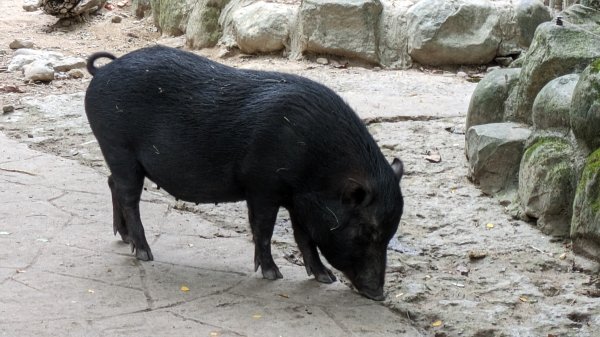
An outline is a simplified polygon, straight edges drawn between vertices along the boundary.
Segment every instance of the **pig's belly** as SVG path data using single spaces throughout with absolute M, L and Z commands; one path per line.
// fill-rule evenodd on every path
M 146 176 L 160 187 L 176 198 L 186 201 L 200 203 L 234 202 L 245 199 L 245 190 L 236 175 L 235 168 L 235 162 L 232 157 L 211 155 L 209 156 L 196 154 L 190 156 L 181 151 L 181 155 L 162 153 L 147 156 L 141 160 Z

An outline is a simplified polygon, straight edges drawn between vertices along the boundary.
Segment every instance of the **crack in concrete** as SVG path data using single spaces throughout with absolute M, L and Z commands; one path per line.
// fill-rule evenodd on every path
M 175 266 L 177 267 L 188 268 L 201 271 L 212 272 L 222 273 L 229 274 L 234 274 L 234 275 L 247 277 L 251 274 L 249 274 L 242 272 L 233 271 L 227 270 L 223 270 L 204 268 L 195 266 L 191 266 L 169 262 L 157 260 L 155 258 L 154 263 L 159 263 L 165 265 Z
M 103 280 L 90 277 L 74 275 L 66 273 L 59 272 L 47 270 L 48 269 L 43 269 L 40 271 L 47 273 L 61 276 L 70 278 L 83 280 L 95 282 L 105 285 L 116 287 L 143 292 L 143 290 L 144 289 L 135 287 L 123 285 L 116 284 Z
M 2 182 L 5 183 L 16 185 L 23 186 L 30 186 L 30 185 L 23 183 L 9 180 L 5 179 L 2 179 Z
M 372 124 L 383 123 L 393 123 L 409 121 L 410 122 L 420 122 L 445 119 L 451 118 L 464 117 L 459 115 L 443 116 L 418 115 L 414 116 L 407 116 L 401 115 L 399 116 L 390 116 L 372 117 L 361 119 L 367 126 Z
M 326 307 L 320 307 L 323 311 L 340 329 L 346 333 L 346 336 L 357 336 L 353 332 L 340 321 L 335 317 L 335 315 L 328 311 Z
M 146 275 L 146 271 L 142 263 L 140 263 L 137 259 L 136 261 L 136 265 L 138 266 L 140 282 L 142 287 L 142 290 L 146 299 L 147 305 L 147 309 L 150 311 L 154 310 L 153 309 L 155 300 L 153 298 L 151 294 L 150 289 L 148 286 L 148 282 Z
M 38 260 L 41 255 L 43 250 L 44 250 L 44 247 L 41 247 L 28 264 L 23 268 L 19 268 L 15 269 L 14 274 L 9 276 L 9 277 L 1 281 L 0 280 L 0 285 L 1 285 L 5 283 L 9 280 L 13 280 L 14 281 L 22 284 L 31 288 L 39 291 L 39 289 L 37 289 L 26 284 L 21 281 L 14 278 L 16 276 L 31 268 Z
M 4 161 L 1 161 L 0 164 L 7 164 L 9 163 L 29 161 L 29 160 L 44 156 L 46 154 L 36 154 L 36 155 L 29 157 L 17 159 Z
M 20 284 L 37 291 L 40 292 L 42 292 L 42 290 L 32 286 L 20 280 L 16 279 L 12 276 L 9 279 L 15 282 Z
M 243 334 L 240 333 L 229 328 L 226 328 L 222 327 L 206 322 L 193 318 L 170 311 L 166 311 L 175 317 L 176 317 L 185 321 L 191 321 L 196 323 L 202 325 L 208 326 L 213 328 L 218 329 L 222 332 L 223 332 L 237 336 L 243 337 L 247 337 L 247 335 Z

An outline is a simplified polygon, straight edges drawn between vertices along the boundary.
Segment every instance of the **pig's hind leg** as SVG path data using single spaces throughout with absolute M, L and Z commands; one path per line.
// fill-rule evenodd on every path
M 302 254 L 306 271 L 309 276 L 314 274 L 316 281 L 323 283 L 333 283 L 336 279 L 335 275 L 327 268 L 323 264 L 319 256 L 316 245 L 300 224 L 297 218 L 294 214 L 293 210 L 289 210 L 293 229 L 294 237 Z
M 249 214 L 249 220 L 253 236 L 255 247 L 255 272 L 260 265 L 263 276 L 263 278 L 273 280 L 283 277 L 273 259 L 271 252 L 271 240 L 279 206 L 272 203 L 266 198 L 249 198 L 247 202 Z
M 119 165 L 109 165 L 111 169 L 112 174 L 109 178 L 109 185 L 111 189 L 113 205 L 113 227 L 116 233 L 118 230 L 124 242 L 129 242 L 132 247 L 132 253 L 135 249 L 137 259 L 145 261 L 154 259 L 146 239 L 143 226 L 141 221 L 139 209 L 139 204 L 143 188 L 144 176 L 143 170 L 137 162 L 124 164 L 122 161 Z
M 126 243 L 130 242 L 125 220 L 122 209 L 119 203 L 115 189 L 115 184 L 112 176 L 108 176 L 108 184 L 110 188 L 111 192 L 113 209 L 113 230 L 115 235 L 119 233 L 122 239 Z

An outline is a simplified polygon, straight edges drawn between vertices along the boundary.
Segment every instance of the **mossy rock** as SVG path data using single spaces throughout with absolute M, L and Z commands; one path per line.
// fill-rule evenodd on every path
M 571 102 L 574 90 L 579 78 L 579 74 L 568 74 L 555 79 L 551 81 L 545 86 L 544 86 L 535 99 L 533 106 L 533 124 L 535 129 L 550 129 L 559 128 L 566 129 L 570 128 L 570 114 Z
M 501 122 L 505 121 L 506 103 L 511 92 L 516 88 L 521 70 L 520 68 L 508 68 L 506 69 L 497 69 L 487 74 L 478 84 L 473 93 L 467 114 L 466 129 L 468 129 L 472 126 L 484 124 Z
M 531 218 L 537 219 L 537 226 L 546 234 L 558 236 L 568 236 L 572 214 L 572 206 L 575 190 L 576 173 L 573 163 L 573 151 L 569 142 L 562 138 L 546 137 L 539 139 L 526 149 L 520 165 L 519 174 L 519 196 L 520 204 L 524 214 Z
M 580 72 L 595 59 L 600 57 L 600 44 L 597 36 L 588 33 L 572 25 L 558 26 L 553 23 L 543 23 L 537 28 L 532 45 L 525 57 L 517 91 L 517 109 L 516 113 L 517 121 L 532 124 L 532 108 L 535 97 L 546 84 L 557 77 L 576 72 Z
M 570 121 L 572 130 L 576 137 L 585 143 L 589 151 L 593 151 L 600 148 L 600 58 L 590 64 L 581 75 L 579 80 L 574 90 L 573 95 L 570 113 Z
M 190 14 L 186 31 L 186 40 L 189 47 L 196 48 L 201 48 L 212 47 L 216 45 L 222 33 L 219 23 L 219 19 L 222 9 L 230 0 L 198 0 L 192 11 Z
M 512 123 L 491 123 L 489 124 L 477 125 L 469 128 L 466 134 L 466 153 L 469 164 L 469 177 L 484 193 L 492 195 L 509 195 L 516 191 L 518 184 L 518 178 L 519 164 L 523 155 L 525 143 L 532 131 L 520 124 Z
M 172 36 L 180 36 L 186 31 L 188 17 L 192 7 L 190 3 L 194 0 L 151 0 L 152 15 L 155 24 L 163 35 Z
M 589 155 L 587 159 L 577 187 L 573 205 L 573 213 L 571 229 L 571 236 L 574 241 L 574 249 L 579 252 L 600 261 L 600 149 Z

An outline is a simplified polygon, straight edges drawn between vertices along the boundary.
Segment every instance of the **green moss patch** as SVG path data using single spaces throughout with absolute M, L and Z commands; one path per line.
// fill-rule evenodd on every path
M 530 161 L 532 156 L 536 156 L 539 151 L 549 152 L 554 153 L 567 151 L 570 145 L 564 140 L 560 138 L 550 137 L 542 137 L 537 140 L 533 145 L 526 149 L 524 156 L 525 161 Z
M 596 176 L 600 173 L 600 149 L 598 149 L 588 157 L 577 188 L 577 194 L 580 195 L 586 193 L 585 199 L 595 215 L 600 211 L 600 184 L 596 180 L 596 184 L 590 185 L 590 181 L 595 179 L 597 180 Z

